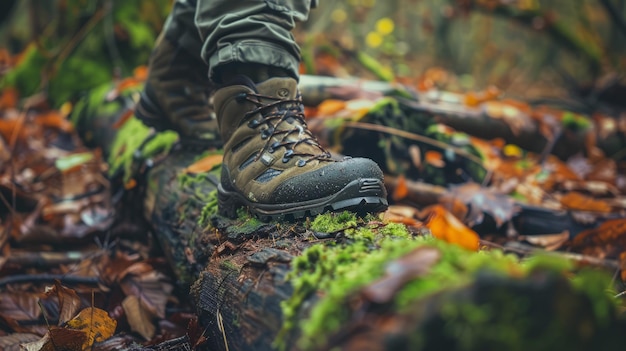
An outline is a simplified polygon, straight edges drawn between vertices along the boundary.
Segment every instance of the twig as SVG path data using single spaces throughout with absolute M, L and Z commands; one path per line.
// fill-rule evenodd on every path
M 78 284 L 91 285 L 97 285 L 100 281 L 99 277 L 76 276 L 69 276 L 61 274 L 23 274 L 19 275 L 15 275 L 0 279 L 0 288 L 9 284 L 26 283 L 24 282 L 33 283 L 49 283 L 58 280 L 65 284 L 72 285 Z
M 449 150 L 472 161 L 484 169 L 483 162 L 480 158 L 458 147 L 438 141 L 434 139 L 402 130 L 386 126 L 360 122 L 347 122 L 342 125 L 345 127 L 351 127 L 353 128 L 380 132 L 394 135 L 431 145 L 444 150 Z

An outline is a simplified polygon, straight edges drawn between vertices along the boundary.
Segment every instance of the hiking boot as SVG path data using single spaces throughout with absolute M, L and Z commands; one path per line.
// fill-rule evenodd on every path
M 159 131 L 168 130 L 174 130 L 180 134 L 182 143 L 196 143 L 203 146 L 220 146 L 220 142 L 215 115 L 209 101 L 211 86 L 208 76 L 208 70 L 205 63 L 179 46 L 175 45 L 166 38 L 162 38 L 156 45 L 149 62 L 149 74 L 139 101 L 136 106 L 135 113 L 136 117 L 148 126 L 152 127 Z
M 238 208 L 245 207 L 263 221 L 274 220 L 289 220 L 312 216 L 323 212 L 349 210 L 360 214 L 384 211 L 388 206 L 382 172 L 376 163 L 369 159 L 359 158 L 333 159 L 307 128 L 296 80 L 292 78 L 272 78 L 256 85 L 246 76 L 238 76 L 231 84 L 216 91 L 214 99 L 221 137 L 225 141 L 221 180 L 218 190 L 218 206 L 220 214 L 232 218 L 236 216 Z

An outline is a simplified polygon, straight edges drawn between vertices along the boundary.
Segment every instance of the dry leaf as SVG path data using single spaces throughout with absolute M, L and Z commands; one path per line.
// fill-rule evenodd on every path
M 9 335 L 4 336 L 0 336 L 0 350 L 7 351 L 19 351 L 21 347 L 21 344 L 24 344 L 36 341 L 40 339 L 40 336 L 30 333 L 14 333 Z
M 569 231 L 564 231 L 564 232 L 556 234 L 533 235 L 525 236 L 519 236 L 517 240 L 524 240 L 535 246 L 539 246 L 543 248 L 548 251 L 552 251 L 559 248 L 568 241 L 570 235 Z
M 147 340 L 151 340 L 157 330 L 152 320 L 152 316 L 142 305 L 138 297 L 130 295 L 125 298 L 122 303 L 123 308 L 132 331 L 136 332 Z
M 390 205 L 384 213 L 384 221 L 404 224 L 408 226 L 417 227 L 421 227 L 422 223 L 415 218 L 419 216 L 419 212 L 416 208 L 408 206 Z
M 40 307 L 38 306 L 39 294 L 28 293 L 6 292 L 4 293 L 0 293 L 0 310 L 3 317 L 7 317 L 14 320 L 21 321 L 30 321 L 37 320 L 41 314 Z
M 161 318 L 165 318 L 165 307 L 170 294 L 173 289 L 172 285 L 164 280 L 167 279 L 165 275 L 159 272 L 153 270 L 140 275 L 127 275 L 120 284 L 124 293 L 128 296 L 132 295 L 138 297 L 145 308 L 152 314 Z
M 408 282 L 429 272 L 431 267 L 438 262 L 441 257 L 440 251 L 433 247 L 428 247 L 420 247 L 397 259 L 388 263 L 386 267 L 384 276 L 362 290 L 362 295 L 368 300 L 376 303 L 383 304 L 389 302 L 397 292 Z
M 612 208 L 608 202 L 604 200 L 598 200 L 580 193 L 576 192 L 569 192 L 561 197 L 560 201 L 563 206 L 567 208 L 572 210 L 576 210 L 598 212 L 606 213 L 611 212 Z
M 404 198 L 408 195 L 408 189 L 405 176 L 401 173 L 397 178 L 396 184 L 392 194 L 392 198 L 394 201 L 398 201 Z
M 342 110 L 346 107 L 346 102 L 342 100 L 331 99 L 327 99 L 318 105 L 317 110 L 317 115 L 321 117 L 326 116 L 331 116 Z
M 94 343 L 104 341 L 113 335 L 117 326 L 117 322 L 109 316 L 107 312 L 101 309 L 93 307 L 89 307 L 84 309 L 74 318 L 67 322 L 67 327 L 84 333 L 86 337 L 82 344 L 82 350 L 89 350 Z M 56 344 L 56 338 L 54 340 Z
M 477 250 L 479 247 L 479 238 L 478 234 L 466 226 L 458 219 L 450 213 L 441 205 L 434 205 L 427 208 L 426 210 L 429 215 L 426 225 L 431 231 L 432 235 L 437 238 L 450 243 L 453 243 L 470 250 Z
M 443 160 L 443 156 L 440 152 L 432 150 L 425 152 L 425 154 L 424 161 L 428 164 L 434 167 L 439 168 L 443 168 L 445 165 L 445 161 Z
M 63 286 L 61 284 L 57 279 L 52 289 L 48 291 L 46 291 L 46 295 L 49 296 L 56 295 L 59 301 L 59 318 L 58 325 L 62 325 L 69 320 L 74 317 L 80 308 L 81 302 L 79 297 L 74 290 Z
M 187 174 L 195 174 L 207 172 L 211 171 L 215 167 L 221 164 L 223 159 L 223 155 L 219 154 L 213 154 L 205 157 L 195 162 L 191 165 L 184 169 L 183 172 Z

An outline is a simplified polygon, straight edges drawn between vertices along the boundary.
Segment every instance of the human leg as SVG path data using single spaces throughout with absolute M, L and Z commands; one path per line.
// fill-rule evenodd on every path
M 352 210 L 358 212 L 378 212 L 388 207 L 380 169 L 372 160 L 360 158 L 335 160 L 318 142 L 307 128 L 302 103 L 297 89 L 298 69 L 300 51 L 291 33 L 296 22 L 308 18 L 310 0 L 199 0 L 196 16 L 196 24 L 204 41 L 202 56 L 209 65 L 210 78 L 222 85 L 215 93 L 214 101 L 221 137 L 225 144 L 221 183 L 218 188 L 219 212 L 232 218 L 239 207 L 246 207 L 261 219 L 296 219 L 328 211 Z
M 177 0 L 152 53 L 149 64 L 149 76 L 135 111 L 138 118 L 146 124 L 159 130 L 172 129 L 178 131 L 184 142 L 193 142 L 205 145 L 220 145 L 215 116 L 209 102 L 209 96 L 213 88 L 207 76 L 208 67 L 200 55 L 202 44 L 194 19 L 197 5 L 195 0 Z

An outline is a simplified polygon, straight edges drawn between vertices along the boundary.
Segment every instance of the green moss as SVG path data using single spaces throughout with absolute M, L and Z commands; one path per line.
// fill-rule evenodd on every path
M 328 213 L 319 215 L 315 218 L 311 224 L 310 229 L 314 231 L 326 233 L 332 233 L 347 229 L 348 228 L 353 228 L 357 226 L 357 219 L 356 214 L 346 211 L 339 213 Z
M 286 348 L 296 327 L 300 328 L 297 346 L 304 350 L 316 349 L 324 346 L 326 336 L 331 335 L 351 318 L 349 298 L 384 275 L 388 263 L 422 246 L 429 246 L 438 249 L 441 254 L 440 260 L 432 266 L 427 274 L 409 281 L 397 292 L 391 302 L 392 308 L 400 311 L 416 301 L 440 292 L 460 289 L 471 284 L 479 273 L 489 272 L 493 275 L 514 279 L 527 277 L 538 270 L 552 272 L 559 275 L 574 269 L 567 260 L 550 256 L 539 256 L 520 262 L 517 257 L 498 250 L 492 251 L 474 252 L 428 237 L 415 237 L 402 225 L 397 224 L 377 225 L 372 222 L 362 222 L 346 214 L 318 216 L 310 226 L 316 230 L 340 230 L 344 228 L 348 242 L 329 242 L 312 246 L 292 261 L 292 270 L 287 278 L 295 290 L 290 298 L 281 304 L 284 323 L 274 345 L 281 350 Z M 592 301 L 603 300 L 593 308 L 598 318 L 608 318 L 615 307 L 609 300 L 605 290 L 609 285 L 606 277 L 590 274 L 572 282 L 575 288 L 587 294 Z M 462 322 L 451 324 L 450 328 L 461 328 L 465 325 L 481 325 L 491 317 L 490 309 L 452 303 L 444 315 L 452 321 L 456 320 Z M 511 325 L 520 326 L 526 321 L 515 321 L 516 316 L 523 315 L 525 300 L 520 302 L 509 312 L 497 316 L 511 323 L 507 326 L 502 326 L 502 334 L 506 334 Z M 465 331 L 460 329 L 452 332 L 463 334 L 462 344 L 471 344 L 475 338 L 484 336 L 483 330 L 476 334 L 473 329 Z M 303 307 L 304 302 L 317 295 L 319 298 L 306 316 Z M 514 338 L 522 334 L 514 333 L 509 337 Z
M 210 223 L 210 219 L 213 215 L 217 214 L 218 210 L 217 190 L 213 190 L 208 194 L 207 199 L 207 203 L 203 207 L 199 218 L 197 224 L 202 228 L 206 228 Z
M 571 130 L 578 131 L 584 131 L 589 130 L 592 126 L 592 122 L 586 117 L 582 115 L 576 114 L 571 112 L 567 112 L 563 114 L 561 122 L 564 127 Z
M 109 156 L 109 174 L 112 176 L 122 172 L 124 182 L 127 182 L 133 175 L 133 165 L 136 157 L 143 159 L 156 156 L 157 154 L 168 152 L 176 141 L 178 136 L 173 132 L 164 132 L 153 136 L 151 140 L 145 142 L 151 135 L 151 129 L 145 126 L 142 122 L 135 118 L 131 118 L 120 128 L 111 148 L 111 152 Z

